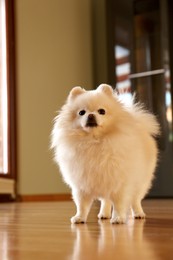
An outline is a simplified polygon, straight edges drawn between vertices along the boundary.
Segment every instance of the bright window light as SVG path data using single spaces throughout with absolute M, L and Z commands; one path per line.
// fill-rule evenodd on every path
M 0 139 L 1 144 L 0 161 L 0 172 L 6 174 L 8 173 L 8 121 L 7 114 L 8 116 L 7 95 L 7 65 L 6 44 L 6 26 L 5 5 L 5 0 L 0 0 L 0 83 L 1 81 L 0 88 Z

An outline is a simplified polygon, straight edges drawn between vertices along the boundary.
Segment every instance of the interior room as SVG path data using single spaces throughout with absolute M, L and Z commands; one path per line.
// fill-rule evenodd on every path
M 0 155 L 0 259 L 7 260 L 80 259 L 173 259 L 173 249 L 172 245 L 173 233 L 173 123 L 172 119 L 173 97 L 173 22 L 172 18 L 173 10 L 173 2 L 169 0 L 58 0 L 0 0 Z M 159 151 L 159 157 L 152 186 L 142 203 L 147 219 L 133 219 L 131 216 L 125 224 L 111 224 L 109 219 L 98 220 L 97 216 L 99 211 L 100 201 L 94 201 L 87 223 L 81 224 L 71 224 L 70 219 L 75 213 L 75 205 L 71 194 L 71 190 L 64 182 L 59 169 L 53 159 L 53 152 L 50 148 L 51 133 L 53 126 L 54 119 L 73 87 L 80 86 L 88 90 L 92 90 L 103 83 L 109 84 L 128 104 L 135 92 L 135 101 L 143 103 L 146 109 L 156 116 L 161 128 L 161 134 L 156 140 Z

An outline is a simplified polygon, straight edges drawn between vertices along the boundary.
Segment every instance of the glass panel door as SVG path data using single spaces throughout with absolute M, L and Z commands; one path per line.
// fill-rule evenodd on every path
M 153 187 L 149 195 L 156 197 L 173 197 L 173 144 L 172 99 L 173 87 L 171 82 L 170 61 L 170 56 L 170 47 L 168 43 L 170 42 L 170 35 L 173 29 L 168 27 L 168 19 L 172 19 L 172 17 L 167 18 L 170 14 L 167 0 L 123 0 L 119 1 L 111 0 L 110 2 L 112 17 L 112 23 L 114 27 L 114 46 L 115 68 L 115 85 L 119 93 L 125 97 L 128 102 L 130 96 L 135 92 L 138 100 L 144 103 L 145 107 L 156 115 L 161 125 L 162 135 L 157 139 L 160 152 L 160 162 L 158 165 Z
M 161 125 L 161 136 L 158 140 L 158 145 L 160 149 L 160 162 L 157 171 L 153 187 L 150 193 L 150 196 L 162 197 L 163 196 L 169 197 L 173 196 L 173 137 L 172 110 L 172 87 L 170 81 L 170 58 L 168 42 L 168 29 L 167 13 L 168 13 L 166 0 L 149 0 L 145 1 L 139 0 L 134 2 L 134 16 L 133 20 L 134 26 L 134 46 L 135 50 L 134 54 L 135 62 L 135 73 L 129 76 L 132 80 L 139 98 L 149 110 L 156 114 Z

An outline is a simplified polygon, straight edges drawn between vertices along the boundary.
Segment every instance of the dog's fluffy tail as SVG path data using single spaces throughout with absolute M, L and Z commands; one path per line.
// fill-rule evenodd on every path
M 153 136 L 157 136 L 160 135 L 160 126 L 157 120 L 157 117 L 145 109 L 143 104 L 139 103 L 141 102 L 135 103 L 135 94 L 131 96 L 127 103 L 126 100 L 121 96 L 116 96 L 120 102 L 125 108 L 127 110 L 131 113 L 136 120 L 137 124 L 140 124 L 142 128 L 146 130 L 147 132 Z
M 132 112 L 137 121 L 147 132 L 153 136 L 157 136 L 160 135 L 160 126 L 157 120 L 156 116 L 144 109 L 142 105 L 137 103 L 138 104 L 134 104 L 133 107 Z

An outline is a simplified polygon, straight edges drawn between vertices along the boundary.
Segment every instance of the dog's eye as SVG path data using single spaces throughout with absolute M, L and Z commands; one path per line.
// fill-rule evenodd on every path
M 106 113 L 104 109 L 99 109 L 98 112 L 99 114 L 104 115 Z
M 82 116 L 87 112 L 85 110 L 81 110 L 80 112 L 79 110 L 79 115 Z

